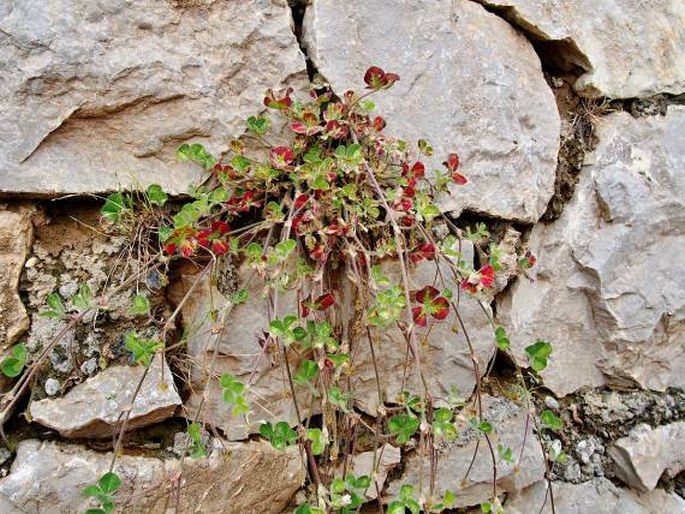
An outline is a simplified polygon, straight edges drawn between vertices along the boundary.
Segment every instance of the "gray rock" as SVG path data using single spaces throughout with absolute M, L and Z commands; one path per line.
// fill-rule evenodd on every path
M 201 142 L 216 154 L 227 149 L 228 141 L 243 134 L 245 119 L 261 108 L 265 88 L 306 84 L 305 63 L 291 26 L 293 20 L 285 0 L 270 2 L 159 1 L 149 0 L 130 2 L 107 0 L 101 2 L 56 0 L 48 3 L 12 2 L 0 11 L 0 53 L 6 70 L 0 88 L 0 140 L 4 149 L 0 161 L 0 192 L 17 192 L 33 194 L 96 193 L 159 182 L 167 192 L 182 193 L 201 176 L 196 166 L 177 162 L 175 148 L 187 141 Z
M 618 440 L 609 449 L 609 454 L 616 465 L 616 475 L 627 484 L 642 491 L 648 491 L 655 488 L 664 471 L 670 476 L 675 476 L 685 468 L 685 420 L 652 429 L 649 425 L 643 424 L 634 428 L 629 436 Z
M 487 396 L 483 399 L 484 418 L 493 423 L 495 432 L 489 436 L 495 449 L 500 444 L 513 450 L 514 462 L 510 463 L 497 458 L 498 491 L 511 493 L 525 488 L 542 479 L 544 472 L 544 456 L 538 440 L 533 433 L 531 424 L 526 424 L 526 411 L 506 398 L 495 398 Z M 445 490 L 451 490 L 456 496 L 455 508 L 478 505 L 492 497 L 492 462 L 487 444 L 482 440 L 476 451 L 478 437 L 466 418 L 470 413 L 465 412 L 456 423 L 461 435 L 455 441 L 443 443 L 438 446 L 435 490 L 437 495 L 442 495 Z M 414 454 L 407 456 L 403 475 L 390 483 L 387 500 L 396 497 L 402 484 L 407 483 L 414 484 L 417 492 L 421 483 L 426 493 L 430 462 L 428 457 Z M 466 474 L 475 452 L 473 466 L 466 479 Z
M 386 479 L 388 474 L 391 469 L 399 464 L 401 460 L 401 450 L 389 444 L 386 444 L 379 448 L 377 452 L 371 451 L 358 454 L 353 456 L 349 472 L 353 473 L 357 477 L 364 475 L 368 476 L 372 479 L 370 488 L 366 491 L 366 500 L 375 500 L 378 496 L 378 491 L 383 491 Z
M 523 348 L 538 338 L 550 341 L 554 348 L 549 369 L 542 373 L 545 383 L 560 397 L 585 386 L 600 386 L 607 380 L 619 386 L 639 386 L 660 391 L 685 385 L 685 347 L 682 342 L 685 335 L 685 234 L 682 229 L 685 224 L 685 176 L 681 171 L 685 166 L 685 107 L 671 106 L 666 116 L 636 119 L 625 113 L 612 114 L 602 119 L 598 127 L 599 144 L 582 173 L 574 197 L 558 220 L 549 225 L 537 225 L 532 232 L 529 245 L 538 256 L 538 265 L 531 272 L 535 282 L 519 280 L 499 303 L 498 313 L 501 323 L 509 329 L 512 346 L 525 364 Z
M 122 485 L 116 496 L 117 509 L 122 512 L 160 514 L 168 512 L 168 508 L 177 504 L 173 493 L 179 492 L 178 512 L 224 512 L 228 504 L 231 512 L 260 512 L 272 514 L 280 513 L 304 481 L 305 474 L 296 448 L 292 447 L 284 452 L 277 451 L 265 442 L 233 443 L 215 440 L 210 449 L 209 457 L 197 459 L 175 459 L 165 460 L 149 457 L 122 455 L 117 458 L 114 470 L 122 480 Z M 77 445 L 33 440 L 25 440 L 20 443 L 9 476 L 0 480 L 0 504 L 5 497 L 14 509 L 2 512 L 48 512 L 58 514 L 82 512 L 94 504 L 82 495 L 83 488 L 96 482 L 99 477 L 109 470 L 112 454 L 94 452 Z
M 348 0 L 344 2 L 317 0 L 306 10 L 303 32 L 308 53 L 322 75 L 340 92 L 350 89 L 363 90 L 363 74 L 369 66 L 376 65 L 399 74 L 401 79 L 391 90 L 374 96 L 379 112 L 388 121 L 387 132 L 413 143 L 419 138 L 427 138 L 435 149 L 434 157 L 426 161 L 438 168 L 448 152 L 460 153 L 464 172 L 471 180 L 465 187 L 454 187 L 454 195 L 441 199 L 441 208 L 458 214 L 465 210 L 484 213 L 503 218 L 534 222 L 542 215 L 553 192 L 559 142 L 560 120 L 553 96 L 543 77 L 539 60 L 529 42 L 501 19 L 468 0 L 409 1 L 379 0 Z
M 597 478 L 577 485 L 560 482 L 553 482 L 554 507 L 557 514 L 587 514 L 591 513 L 614 514 L 652 514 L 657 513 L 680 514 L 685 512 L 685 501 L 675 494 L 669 494 L 660 489 L 642 495 L 628 489 L 618 488 L 605 478 Z M 539 482 L 509 497 L 504 507 L 508 514 L 528 514 L 533 512 L 544 514 L 552 514 L 551 502 L 547 493 L 547 482 Z
M 130 407 L 134 392 L 146 369 L 141 365 L 134 366 L 112 366 L 73 388 L 62 398 L 48 398 L 30 403 L 30 413 L 34 421 L 56 430 L 64 437 L 104 438 L 113 436 L 121 416 Z M 127 429 L 129 430 L 158 422 L 172 416 L 181 401 L 175 387 L 172 374 L 163 356 L 155 356 L 140 390 L 133 403 Z
M 607 3 L 599 3 L 589 0 L 477 0 L 490 7 L 507 8 L 506 18 L 532 35 L 536 40 L 560 42 L 560 46 L 549 51 L 550 57 L 560 59 L 572 68 L 578 66 L 585 72 L 575 83 L 574 88 L 585 96 L 620 98 L 647 96 L 662 92 L 677 94 L 685 92 L 685 31 L 681 30 L 685 22 L 685 8 L 680 0 L 651 0 L 648 7 L 641 0 L 617 0 Z
M 28 256 L 33 236 L 33 228 L 31 220 L 31 209 L 26 207 L 9 207 L 0 205 L 0 354 L 4 353 L 29 327 L 29 318 L 19 295 L 19 283 L 24 264 Z

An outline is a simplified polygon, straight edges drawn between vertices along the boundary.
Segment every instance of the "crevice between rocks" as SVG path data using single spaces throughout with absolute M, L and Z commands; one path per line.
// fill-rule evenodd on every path
M 310 82 L 314 82 L 314 78 L 318 73 L 316 66 L 310 57 L 303 39 L 303 23 L 306 9 L 308 4 L 307 0 L 288 0 L 288 5 L 291 10 L 293 21 L 293 32 L 298 42 L 299 47 L 305 58 L 307 72 Z

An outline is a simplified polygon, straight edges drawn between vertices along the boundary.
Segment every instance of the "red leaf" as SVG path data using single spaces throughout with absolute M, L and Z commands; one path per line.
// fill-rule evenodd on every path
M 458 172 L 454 171 L 451 175 L 452 180 L 455 184 L 460 185 L 465 185 L 468 181 L 468 180 L 465 176 Z
M 489 264 L 485 265 L 479 272 L 481 277 L 480 281 L 484 288 L 488 288 L 492 287 L 495 277 L 495 271 L 493 267 Z
M 389 88 L 396 82 L 400 80 L 400 78 L 398 74 L 392 73 L 388 73 L 386 74 L 385 75 L 385 85 L 384 83 L 385 88 Z
M 333 120 L 327 123 L 325 129 L 326 134 L 330 137 L 334 139 L 340 139 L 348 135 L 349 131 L 347 127 L 341 124 L 337 121 Z
M 181 253 L 184 257 L 188 258 L 192 255 L 194 251 L 194 246 L 191 240 L 184 240 L 181 246 Z
M 308 202 L 310 198 L 309 195 L 305 194 L 301 194 L 296 197 L 296 198 L 294 202 L 294 208 L 295 210 L 299 210 Z
M 310 296 L 300 302 L 301 314 L 302 317 L 306 317 L 309 315 L 310 311 L 310 302 L 311 304 Z
M 412 313 L 414 322 L 418 325 L 424 327 L 427 325 L 427 317 L 423 310 L 422 306 L 412 307 Z
M 436 250 L 434 245 L 430 243 L 426 243 L 420 246 L 409 257 L 411 262 L 416 263 L 422 260 L 433 260 L 436 254 Z
M 203 247 L 208 247 L 212 236 L 212 231 L 210 230 L 202 230 L 196 235 L 196 239 L 199 245 Z
M 447 299 L 443 297 L 439 297 L 434 299 L 431 303 L 433 309 L 432 314 L 433 317 L 439 320 L 444 320 L 448 316 L 449 312 L 449 303 Z
M 333 305 L 334 305 L 335 301 L 334 296 L 329 292 L 317 298 L 314 303 L 316 310 L 324 310 Z
M 271 163 L 274 167 L 279 168 L 284 168 L 291 164 L 294 159 L 294 154 L 291 148 L 283 146 L 271 148 L 270 157 Z
M 177 244 L 173 242 L 164 245 L 163 248 L 164 252 L 169 255 L 173 255 L 176 252 L 177 248 Z
M 386 121 L 380 116 L 376 116 L 373 121 L 372 125 L 375 130 L 379 132 L 383 130 L 386 126 Z
M 447 155 L 447 160 L 443 163 L 451 173 L 457 170 L 460 164 L 460 159 L 457 153 L 451 153 Z
M 215 239 L 212 243 L 212 248 L 215 253 L 219 255 L 223 255 L 227 253 L 229 249 L 229 246 L 227 242 L 223 240 L 219 239 Z
M 211 225 L 211 231 L 216 232 L 220 235 L 224 235 L 227 231 L 228 232 L 230 228 L 229 226 L 225 221 L 221 220 L 214 220 Z
M 383 82 L 386 76 L 385 72 L 380 68 L 376 66 L 371 66 L 373 67 L 368 68 L 364 76 L 364 81 L 367 85 L 369 89 L 379 89 L 383 86 Z
M 425 303 L 426 299 L 432 300 L 439 296 L 439 291 L 435 288 L 431 286 L 426 286 L 420 290 L 416 294 L 416 301 L 421 303 Z
M 266 91 L 266 95 L 264 99 L 264 103 L 266 107 L 281 110 L 289 109 L 292 104 L 292 99 L 289 97 L 293 90 L 292 88 L 288 88 L 285 93 L 283 97 L 279 98 L 275 97 L 273 90 L 269 89 Z

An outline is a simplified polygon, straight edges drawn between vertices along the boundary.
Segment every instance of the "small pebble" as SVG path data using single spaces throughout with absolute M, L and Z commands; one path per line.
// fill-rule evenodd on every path
M 24 267 L 28 269 L 35 267 L 38 262 L 38 259 L 34 256 L 32 256 L 25 262 Z
M 549 409 L 554 410 L 559 410 L 560 406 L 559 402 L 554 397 L 550 396 L 546 396 L 544 399 L 545 406 Z
M 59 392 L 60 388 L 60 382 L 56 379 L 52 378 L 48 378 L 45 383 L 45 389 L 46 393 L 50 396 L 53 396 Z

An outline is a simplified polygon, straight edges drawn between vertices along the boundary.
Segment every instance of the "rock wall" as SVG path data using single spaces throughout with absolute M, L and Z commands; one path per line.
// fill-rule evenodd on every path
M 538 512 L 548 497 L 543 454 L 521 406 L 507 397 L 505 363 L 496 355 L 487 316 L 507 327 L 518 365 L 528 365 L 523 349 L 538 338 L 550 341 L 555 349 L 535 399 L 565 420 L 561 433 L 542 432 L 541 440 L 563 447 L 569 458 L 550 472 L 558 513 L 613 512 L 685 512 L 682 446 L 685 440 L 685 4 L 679 0 L 554 1 L 422 0 L 244 0 L 127 0 L 30 2 L 9 0 L 0 5 L 0 54 L 6 64 L 0 87 L 0 277 L 0 350 L 23 340 L 32 352 L 62 328 L 37 315 L 51 290 L 69 298 L 83 280 L 95 288 L 118 282 L 131 240 L 104 238 L 97 225 L 98 196 L 124 187 L 143 188 L 157 182 L 170 194 L 181 195 L 203 178 L 194 166 L 176 161 L 175 149 L 184 142 L 201 142 L 218 155 L 245 132 L 245 118 L 263 109 L 264 89 L 292 87 L 305 94 L 310 80 L 326 80 L 338 91 L 362 87 L 363 71 L 371 64 L 400 73 L 401 81 L 376 101 L 390 132 L 411 141 L 424 136 L 435 147 L 434 167 L 448 151 L 459 151 L 469 183 L 439 203 L 460 228 L 486 222 L 511 263 L 530 248 L 539 262 L 526 276 L 506 275 L 488 309 L 464 306 L 482 372 L 489 368 L 487 407 L 499 424 L 496 437 L 525 456 L 519 466 L 504 466 L 498 484 L 508 512 Z M 3 512 L 72 512 L 87 506 L 79 492 L 107 469 L 106 439 L 129 410 L 127 454 L 118 461 L 127 497 L 143 512 L 165 512 L 179 489 L 181 512 L 286 512 L 306 477 L 296 452 L 278 453 L 262 442 L 246 441 L 261 420 L 294 419 L 282 375 L 269 359 L 253 360 L 261 351 L 255 342 L 266 319 L 258 304 L 226 309 L 227 282 L 245 279 L 240 270 L 226 269 L 211 279 L 190 265 L 170 273 L 157 269 L 119 291 L 109 317 L 90 320 L 90 330 L 72 333 L 50 353 L 47 372 L 35 381 L 26 421 L 18 423 L 16 457 L 4 449 L 0 499 Z M 187 350 L 153 366 L 138 403 L 126 405 L 141 371 L 128 363 L 122 335 L 135 324 L 121 305 L 142 286 L 157 309 L 169 313 L 188 294 L 181 316 L 188 331 Z M 461 480 L 476 445 L 464 417 L 461 437 L 438 453 L 439 487 L 457 491 L 460 507 L 473 507 L 489 498 L 488 469 L 471 468 L 469 480 Z M 467 350 L 447 345 L 448 327 L 427 351 L 428 376 L 445 397 L 453 384 L 467 401 L 476 385 Z M 220 400 L 221 390 L 203 389 L 208 360 L 216 371 L 258 377 L 249 398 L 262 409 L 250 425 L 240 424 Z M 371 367 L 361 365 L 354 386 L 354 407 L 372 417 L 378 410 L 378 394 L 392 399 L 403 389 L 390 372 L 400 366 L 386 350 L 400 334 L 387 333 L 376 344 L 388 372 L 378 393 Z M 405 482 L 419 483 L 428 471 L 411 451 L 396 458 L 378 486 L 387 502 Z M 181 455 L 186 417 L 216 427 L 211 455 L 187 467 Z M 214 322 L 224 318 L 229 329 L 216 333 Z M 463 254 L 474 264 L 479 256 L 469 247 Z

